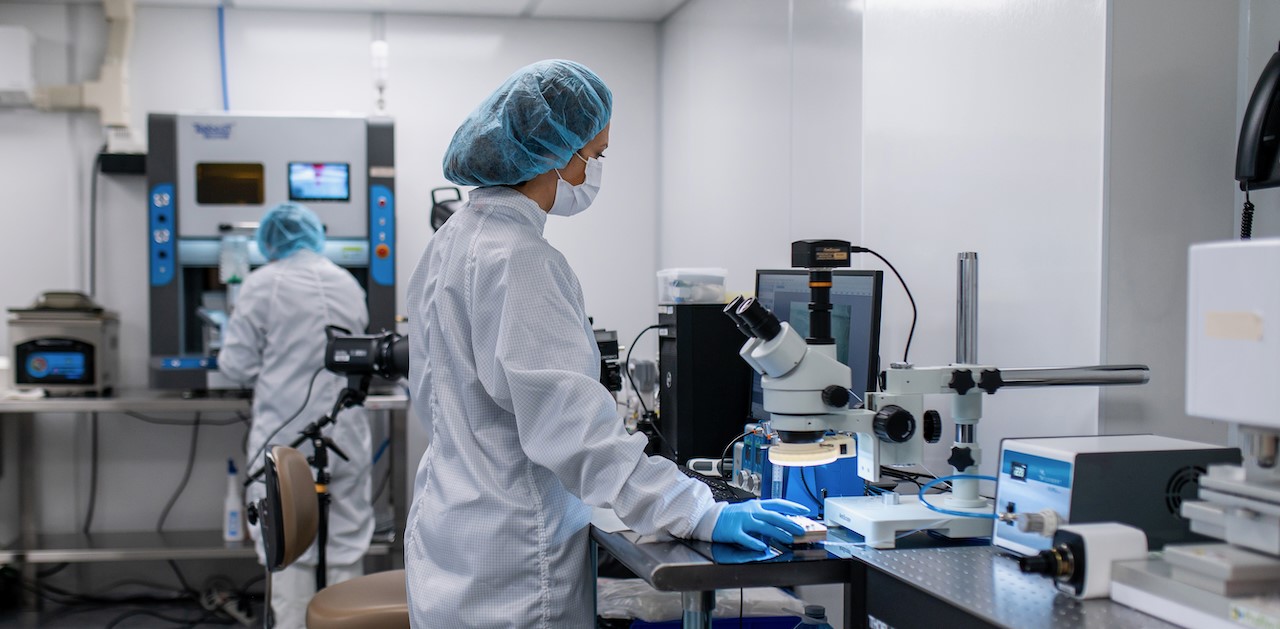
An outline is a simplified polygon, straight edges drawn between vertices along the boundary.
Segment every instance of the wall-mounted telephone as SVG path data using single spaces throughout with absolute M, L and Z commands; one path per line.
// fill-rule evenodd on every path
M 1255 86 L 1244 114 L 1237 149 L 1235 177 L 1246 197 L 1241 226 L 1241 239 L 1250 239 L 1254 206 L 1249 200 L 1249 191 L 1280 186 L 1280 117 L 1280 52 L 1276 52 L 1269 60 Z

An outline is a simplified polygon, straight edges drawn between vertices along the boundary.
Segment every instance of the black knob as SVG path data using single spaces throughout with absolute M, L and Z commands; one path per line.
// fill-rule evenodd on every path
M 968 468 L 973 467 L 976 463 L 973 457 L 971 448 L 965 447 L 953 447 L 948 462 L 951 466 L 961 473 Z
M 830 385 L 823 390 L 821 394 L 822 401 L 827 405 L 833 407 L 842 408 L 847 407 L 850 401 L 850 394 L 847 388 L 836 385 Z
M 251 525 L 256 525 L 258 521 L 258 510 L 255 503 L 250 503 L 246 509 L 246 518 Z
M 989 394 L 995 394 L 997 390 L 1005 385 L 1000 371 L 995 369 L 982 370 L 980 377 L 979 387 Z
M 971 370 L 954 370 L 948 386 L 959 394 L 964 395 L 976 386 Z
M 941 437 L 942 431 L 942 421 L 939 413 L 935 410 L 927 410 L 923 415 L 923 436 L 926 442 L 931 444 L 938 443 Z
M 916 429 L 916 421 L 909 411 L 895 405 L 887 405 L 879 410 L 873 421 L 873 427 L 876 434 L 882 441 L 890 443 L 902 443 L 911 439 Z

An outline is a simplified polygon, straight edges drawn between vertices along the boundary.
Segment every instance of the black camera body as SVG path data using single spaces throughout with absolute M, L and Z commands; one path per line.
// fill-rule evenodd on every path
M 325 355 L 325 368 L 332 372 L 349 376 L 376 376 L 392 381 L 407 377 L 409 370 L 409 346 L 407 337 L 394 332 L 366 335 L 355 335 L 335 326 L 327 328 L 328 339 Z
M 594 336 L 601 355 L 601 362 L 600 381 L 610 392 L 617 392 L 622 390 L 622 374 L 619 361 L 620 355 L 620 348 L 616 331 L 600 329 L 593 329 Z

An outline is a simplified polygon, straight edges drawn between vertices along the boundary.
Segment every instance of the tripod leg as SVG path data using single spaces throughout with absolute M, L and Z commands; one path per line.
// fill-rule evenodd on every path
M 316 592 L 322 591 L 327 585 L 327 562 L 326 558 L 329 516 L 329 510 L 330 496 L 327 490 L 327 484 L 317 484 L 317 488 L 323 490 L 318 495 L 320 509 L 317 539 L 317 557 L 318 561 L 316 569 Z
M 264 628 L 271 629 L 274 627 L 274 617 L 272 611 L 272 573 L 268 570 L 266 577 L 264 611 L 263 609 Z

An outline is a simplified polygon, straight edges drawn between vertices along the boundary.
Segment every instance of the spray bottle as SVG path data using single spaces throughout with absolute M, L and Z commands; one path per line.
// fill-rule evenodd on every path
M 240 494 L 237 472 L 233 459 L 228 459 L 227 491 L 224 503 L 223 528 L 224 542 L 239 542 L 244 540 L 243 517 L 243 505 Z

